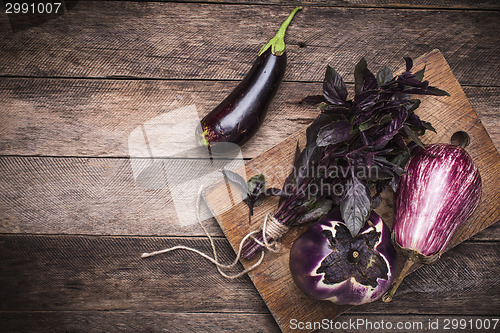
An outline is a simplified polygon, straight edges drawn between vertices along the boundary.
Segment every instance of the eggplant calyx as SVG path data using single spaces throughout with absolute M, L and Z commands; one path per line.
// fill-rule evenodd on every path
M 294 16 L 298 11 L 302 9 L 302 7 L 298 6 L 291 12 L 286 20 L 282 24 L 275 36 L 264 45 L 260 50 L 258 56 L 261 56 L 265 51 L 271 47 L 271 52 L 273 55 L 280 56 L 285 53 L 286 48 L 284 40 L 285 34 L 287 28 L 291 22 Z
M 427 256 L 416 250 L 404 247 L 400 245 L 394 232 L 391 236 L 391 240 L 397 252 L 401 254 L 407 258 L 411 258 L 415 263 L 420 264 L 432 264 L 436 262 L 441 256 L 443 252 L 439 252 L 432 255 Z
M 210 147 L 210 142 L 207 138 L 209 130 L 208 129 L 204 129 L 202 132 L 202 128 L 200 125 L 197 130 L 197 140 L 199 145 L 203 147 Z
M 329 244 L 330 248 L 335 249 L 327 256 L 323 260 L 320 265 L 316 270 L 316 274 L 323 274 L 323 283 L 330 285 L 337 284 L 353 278 L 360 284 L 376 288 L 378 285 L 378 279 L 387 280 L 389 271 L 386 263 L 381 254 L 376 251 L 375 246 L 380 236 L 380 232 L 372 231 L 353 237 L 345 224 L 339 222 L 335 227 L 335 236 L 330 230 L 326 229 L 321 232 L 322 236 L 326 238 Z

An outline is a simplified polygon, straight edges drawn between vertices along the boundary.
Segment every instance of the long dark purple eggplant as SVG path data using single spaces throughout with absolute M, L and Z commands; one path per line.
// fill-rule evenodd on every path
M 270 104 L 277 91 L 285 72 L 287 61 L 285 44 L 284 39 L 286 30 L 296 12 L 302 7 L 296 7 L 281 26 L 276 35 L 262 47 L 250 71 L 231 93 L 228 97 L 223 100 L 219 105 L 203 118 L 196 131 L 196 136 L 200 145 L 207 147 L 213 152 L 226 150 L 230 147 L 241 146 L 253 136 L 263 122 Z M 217 143 L 230 143 L 230 145 Z

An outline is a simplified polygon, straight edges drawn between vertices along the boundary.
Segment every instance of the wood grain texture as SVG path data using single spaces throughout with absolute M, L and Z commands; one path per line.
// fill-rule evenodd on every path
M 497 221 L 500 216 L 500 193 L 498 188 L 500 165 L 500 156 L 469 102 L 442 55 L 439 51 L 434 51 L 418 58 L 415 62 L 415 71 L 426 66 L 425 78 L 435 85 L 449 92 L 450 97 L 424 97 L 418 111 L 419 115 L 431 122 L 437 130 L 438 134 L 430 133 L 423 138 L 423 142 L 447 142 L 453 133 L 459 130 L 466 131 L 471 137 L 471 144 L 467 149 L 481 172 L 483 183 L 483 196 L 480 205 L 466 225 L 459 230 L 450 243 L 450 248 Z M 296 290 L 287 267 L 289 247 L 300 232 L 292 229 L 281 241 L 284 251 L 278 255 L 270 254 L 262 264 L 249 274 L 260 293 L 283 331 L 289 331 L 284 325 L 292 318 L 299 318 L 303 320 L 319 320 L 326 317 L 335 317 L 346 310 L 347 306 L 336 306 L 326 309 L 319 302 L 306 298 Z M 299 133 L 246 164 L 247 174 L 254 174 L 264 171 L 270 187 L 279 187 L 287 174 L 282 172 L 283 165 L 292 165 L 293 154 L 297 140 L 304 140 L 304 133 Z M 244 224 L 234 224 L 246 215 L 245 203 L 234 205 L 231 210 L 227 210 L 228 203 L 221 199 L 220 193 L 226 190 L 224 184 L 216 184 L 205 192 L 205 196 L 208 204 L 232 245 L 236 248 L 242 237 L 255 228 Z M 392 224 L 393 209 L 389 196 L 377 211 L 391 227 Z M 276 200 L 271 200 L 255 214 L 254 220 L 259 221 L 268 213 L 275 209 Z M 306 313 L 300 309 L 310 309 Z M 247 267 L 250 263 L 243 261 Z
M 72 236 L 12 235 L 2 235 L 1 240 L 1 309 L 5 311 L 100 310 L 158 311 L 181 312 L 218 312 L 267 313 L 265 306 L 247 277 L 234 280 L 227 280 L 219 274 L 212 264 L 193 254 L 183 251 L 172 252 L 168 255 L 143 259 L 139 256 L 144 252 L 181 244 L 199 249 L 207 253 L 211 253 L 210 244 L 206 238 L 152 238 Z M 214 242 L 220 251 L 220 261 L 229 262 L 234 258 L 226 240 L 218 239 Z
M 241 332 L 264 332 L 268 333 L 281 332 L 270 314 L 231 314 L 209 313 L 172 313 L 156 311 L 146 312 L 116 311 L 111 312 L 93 311 L 45 311 L 43 312 L 0 312 L 0 319 L 5 330 L 9 332 L 80 332 L 83 326 L 86 333 L 103 332 L 170 332 L 174 333 L 187 331 L 206 332 L 234 331 Z M 443 331 L 447 327 L 452 330 L 452 320 L 456 320 L 459 325 L 465 323 L 465 328 L 459 332 L 477 332 L 476 327 L 489 323 L 490 331 L 495 322 L 494 317 L 449 315 L 384 315 L 362 314 L 344 314 L 336 323 L 329 321 L 322 323 L 324 328 L 317 331 L 318 333 L 332 332 L 338 324 L 338 331 L 345 333 L 355 333 L 372 328 L 376 325 L 384 325 L 377 332 L 386 333 L 393 332 L 399 327 L 404 327 L 396 331 L 401 333 L 432 330 L 436 332 Z M 299 325 L 293 322 L 289 326 Z
M 184 81 L 130 80 L 98 80 L 6 78 L 0 80 L 0 96 L 2 103 L 0 114 L 0 155 L 34 155 L 88 157 L 124 157 L 133 156 L 152 157 L 207 157 L 207 153 L 189 149 L 182 153 L 171 153 L 171 146 L 168 142 L 173 141 L 168 118 L 185 108 L 194 107 L 200 118 L 212 110 L 235 86 L 236 82 L 220 81 L 188 82 Z M 304 129 L 317 115 L 315 108 L 297 104 L 305 96 L 321 93 L 321 83 L 284 82 L 272 103 L 266 119 L 258 132 L 242 149 L 243 158 L 256 157 L 296 132 Z M 500 106 L 496 101 L 500 93 L 500 87 L 466 87 L 465 91 L 496 146 L 500 150 Z M 144 131 L 158 138 L 153 145 L 154 154 L 130 152 L 135 147 L 129 139 L 145 124 L 152 124 Z M 193 139 L 189 134 L 194 132 L 195 125 L 187 129 L 182 144 L 189 148 Z M 352 84 L 347 87 L 352 91 Z
M 153 168 L 146 182 L 134 176 L 133 167 L 148 165 L 152 160 L 134 159 L 82 158 L 30 157 L 0 157 L 0 233 L 73 234 L 108 235 L 154 235 L 177 236 L 205 236 L 204 232 L 195 220 L 194 203 L 181 205 L 183 210 L 189 210 L 192 214 L 192 220 L 180 220 L 170 189 L 164 170 Z M 500 224 L 497 223 L 486 231 L 476 236 L 476 240 L 500 240 Z M 207 218 L 203 223 L 212 235 L 219 236 L 224 235 L 215 219 Z M 201 165 L 194 160 L 174 160 L 180 164 L 176 169 Z M 177 171 L 178 183 L 188 182 L 191 174 Z M 157 164 L 162 164 L 164 160 L 153 160 Z M 195 188 L 193 201 L 197 192 Z
M 161 311 L 134 311 L 54 311 L 32 312 L 0 312 L 0 320 L 6 332 L 28 332 L 32 333 L 61 332 L 80 332 L 91 333 L 104 332 L 108 333 L 123 332 L 145 333 L 158 332 L 203 332 L 207 333 L 212 332 L 232 331 L 241 332 L 263 332 L 276 333 L 281 332 L 270 314 L 208 313 L 187 313 L 165 312 Z M 425 316 L 422 320 L 429 320 Z
M 211 253 L 210 242 L 205 238 L 184 237 L 180 238 L 87 236 L 61 235 L 13 235 L 0 236 L 0 314 L 8 312 L 69 311 L 113 311 L 193 313 L 269 314 L 269 311 L 247 276 L 234 280 L 228 280 L 220 276 L 214 266 L 203 258 L 189 252 L 177 251 L 155 257 L 140 259 L 140 253 L 182 244 L 196 248 L 206 253 Z M 379 302 L 364 305 L 351 310 L 350 314 L 399 314 L 418 313 L 423 314 L 498 315 L 498 309 L 490 305 L 499 303 L 497 288 L 499 279 L 493 267 L 497 265 L 500 249 L 495 242 L 466 242 L 449 251 L 435 265 L 423 267 L 405 279 L 397 298 L 390 304 Z M 227 240 L 222 238 L 214 240 L 221 262 L 232 262 L 234 254 Z M 334 307 L 333 303 L 321 302 L 326 309 Z M 239 264 L 236 271 L 243 267 Z
M 126 77 L 194 80 L 199 79 L 227 79 L 240 80 L 249 69 L 260 47 L 273 36 L 277 28 L 291 9 L 287 7 L 257 5 L 253 6 L 150 2 L 146 3 L 123 2 L 118 6 L 116 2 L 92 2 L 82 1 L 61 17 L 36 27 L 14 33 L 5 32 L 0 35 L 0 76 L 72 77 Z M 436 48 L 442 49 L 461 84 L 488 85 L 500 86 L 498 65 L 500 57 L 498 38 L 500 13 L 496 11 L 460 11 L 366 8 L 322 7 L 308 6 L 296 16 L 287 34 L 289 65 L 284 80 L 301 81 L 322 81 L 326 63 L 335 66 L 340 74 L 345 75 L 348 81 L 352 81 L 352 69 L 362 55 L 374 69 L 385 65 L 394 68 L 400 65 L 402 56 L 417 56 Z
M 194 143 L 196 123 L 189 124 L 179 140 L 179 128 L 171 125 L 183 117 L 185 108 L 197 110 L 187 114 L 200 119 L 218 105 L 238 83 L 234 82 L 205 81 L 201 82 L 142 80 L 102 80 L 5 78 L 0 80 L 0 96 L 2 103 L 0 114 L 0 153 L 4 155 L 18 155 L 128 157 L 171 157 L 208 158 L 208 153 L 191 149 Z M 242 147 L 243 158 L 254 158 L 296 132 L 302 129 L 316 117 L 317 113 L 314 107 L 299 105 L 298 101 L 310 94 L 317 94 L 321 87 L 320 83 L 304 83 L 286 82 L 281 87 L 272 103 L 263 125 L 252 140 Z M 137 152 L 137 142 L 131 141 L 137 131 L 144 132 L 151 142 L 152 152 Z M 179 152 L 172 153 L 175 144 L 187 147 Z
M 154 0 L 160 2 L 198 3 L 231 4 L 267 5 L 294 6 L 300 5 L 307 6 L 324 6 L 347 7 L 360 7 L 364 8 L 369 7 L 406 8 L 428 8 L 451 9 L 500 9 L 500 5 L 494 0 L 408 0 L 400 0 L 396 1 L 392 0 L 310 0 L 306 1 L 286 0 L 198 0 Z
M 209 162 L 185 159 L 173 160 L 126 159 L 45 158 L 1 157 L 0 164 L 0 232 L 7 233 L 81 234 L 106 235 L 205 235 L 196 220 L 195 210 L 197 187 L 187 192 L 195 176 L 188 171 L 206 166 Z M 210 234 L 221 235 L 220 228 L 212 220 L 207 225 Z M 179 188 L 192 196 L 180 197 Z M 134 172 L 134 168 L 144 171 L 138 175 Z M 177 203 L 172 200 L 172 190 L 177 199 Z M 175 177 L 177 181 L 173 182 L 167 173 Z M 211 217 L 203 213 L 202 217 Z
M 181 0 L 152 2 L 66 1 L 66 13 L 37 26 L 18 24 L 21 29 L 13 29 L 8 16 L 0 10 L 0 240 L 0 321 L 5 332 L 190 332 L 248 331 L 279 332 L 277 324 L 248 277 L 231 282 L 221 278 L 211 264 L 185 251 L 146 260 L 138 259 L 140 253 L 180 244 L 192 246 L 210 254 L 210 246 L 199 225 L 179 225 L 169 189 L 164 187 L 167 174 L 156 170 L 157 164 L 179 159 L 178 169 L 193 163 L 180 157 L 197 157 L 192 153 L 166 158 L 128 160 L 130 133 L 180 107 L 195 105 L 200 116 L 212 109 L 248 71 L 259 47 L 270 38 L 297 1 L 285 0 Z M 285 81 L 259 134 L 243 150 L 244 158 L 254 158 L 292 134 L 305 128 L 315 115 L 313 110 L 295 104 L 306 95 L 319 93 L 326 63 L 333 66 L 350 82 L 355 62 L 364 55 L 374 71 L 385 65 L 395 68 L 403 64 L 402 56 L 417 56 L 438 46 L 444 53 L 469 98 L 499 150 L 498 113 L 500 47 L 498 43 L 500 2 L 489 0 L 315 0 L 300 2 L 306 7 L 294 20 L 288 32 L 289 66 Z M 376 303 L 354 309 L 336 319 L 341 322 L 362 318 L 373 321 L 423 321 L 448 318 L 498 318 L 499 222 L 449 251 L 436 265 L 423 267 L 407 278 L 392 305 Z M 214 218 L 204 222 L 216 237 L 221 258 L 228 263 L 235 255 Z M 149 166 L 155 166 L 143 178 L 135 179 L 132 166 Z M 165 235 L 170 237 L 143 237 L 147 235 Z
M 493 141 L 497 150 L 500 151 L 500 109 L 497 109 L 498 104 L 497 102 L 500 95 L 500 87 L 485 87 L 481 89 L 477 89 L 474 87 L 464 87 L 464 90 L 471 104 L 478 115 Z

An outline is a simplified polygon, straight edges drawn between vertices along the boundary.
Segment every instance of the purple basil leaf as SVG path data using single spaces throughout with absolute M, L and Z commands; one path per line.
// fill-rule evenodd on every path
M 306 135 L 307 141 L 306 146 L 313 145 L 315 145 L 319 131 L 321 130 L 321 128 L 328 124 L 332 121 L 331 117 L 323 113 L 321 113 L 309 126 L 306 131 Z
M 419 116 L 414 113 L 413 113 L 409 115 L 406 121 L 409 125 L 419 128 L 421 130 L 427 129 L 437 133 L 433 126 L 428 122 L 424 121 L 422 121 L 419 117 Z
M 388 161 L 385 157 L 377 156 L 376 155 L 375 159 L 379 164 L 380 165 L 384 166 L 390 169 L 392 173 L 399 176 L 406 173 L 404 169 L 400 166 L 391 162 Z
M 403 107 L 399 107 L 399 111 L 389 124 L 385 127 L 382 135 L 379 139 L 375 141 L 375 146 L 384 146 L 388 142 L 403 128 L 404 122 L 407 117 L 407 110 Z
M 323 199 L 315 203 L 314 207 L 306 212 L 298 218 L 294 224 L 294 225 L 298 225 L 313 222 L 317 220 L 324 215 L 328 213 L 331 209 L 333 205 L 332 201 L 327 199 Z
M 379 96 L 379 94 L 378 90 L 367 90 L 355 95 L 355 100 L 354 100 L 357 107 L 363 112 L 365 112 L 371 108 Z
M 362 90 L 364 91 L 368 91 L 376 89 L 378 89 L 378 84 L 377 80 L 375 76 L 370 70 L 366 69 L 365 74 L 364 83 L 363 81 L 363 86 Z
M 362 58 L 361 59 L 355 67 L 354 75 L 355 79 L 355 93 L 356 95 L 362 92 L 364 84 L 367 67 L 366 59 Z
M 342 217 L 352 236 L 355 237 L 363 226 L 368 218 L 371 208 L 371 198 L 365 185 L 354 176 L 347 181 L 347 190 L 341 202 L 341 211 Z
M 331 67 L 327 66 L 326 72 L 323 84 L 323 95 L 325 99 L 329 102 L 334 105 L 342 105 L 346 103 L 347 95 L 348 95 L 346 86 L 340 75 Z
M 360 124 L 359 125 L 359 131 L 362 132 L 367 130 L 377 125 L 372 118 Z
M 349 138 L 349 134 L 352 128 L 350 123 L 343 121 L 338 121 L 329 124 L 321 128 L 318 134 L 316 143 L 319 147 L 323 147 L 329 145 L 334 144 L 345 141 Z
M 391 180 L 389 184 L 394 192 L 398 191 L 397 190 L 400 179 L 400 176 L 396 174 L 395 174 Z
M 303 184 L 304 180 L 311 176 L 309 174 L 312 166 L 317 156 L 317 150 L 318 146 L 314 143 L 307 146 L 302 152 L 298 161 L 298 167 L 293 171 L 296 175 L 296 186 L 299 187 Z
M 361 132 L 360 134 L 363 144 L 367 146 L 372 146 L 374 141 L 370 138 L 366 132 Z
M 413 60 L 409 57 L 404 57 L 404 58 L 406 65 L 406 72 L 410 72 L 410 71 L 413 66 Z
M 413 100 L 408 100 L 408 105 L 407 109 L 409 114 L 412 113 L 420 106 L 421 102 L 419 99 L 411 99 Z
M 346 116 L 350 114 L 351 110 L 349 107 L 343 106 L 331 105 L 327 105 L 322 108 L 322 112 L 331 116 Z
M 247 183 L 243 177 L 236 173 L 229 170 L 220 170 L 223 174 L 225 178 L 233 183 L 239 187 L 243 192 L 244 193 L 248 195 L 250 192 Z
M 422 121 L 422 123 L 425 129 L 433 131 L 435 133 L 437 133 L 436 129 L 433 127 L 431 123 L 426 121 Z
M 437 88 L 433 86 L 429 86 L 427 89 L 432 95 L 439 96 L 449 96 L 451 95 L 447 92 L 443 90 Z
M 409 159 L 411 155 L 409 149 L 408 151 L 404 151 L 392 158 L 390 162 L 399 166 L 402 168 L 404 168 L 404 167 L 409 160 Z
M 423 88 L 413 87 L 405 88 L 403 92 L 406 94 L 416 94 L 424 95 L 445 96 L 450 96 L 448 95 L 450 94 L 443 90 L 430 86 L 429 87 Z
M 409 150 L 404 140 L 404 137 L 399 133 L 397 133 L 393 138 L 395 144 L 400 148 L 406 151 L 410 151 Z

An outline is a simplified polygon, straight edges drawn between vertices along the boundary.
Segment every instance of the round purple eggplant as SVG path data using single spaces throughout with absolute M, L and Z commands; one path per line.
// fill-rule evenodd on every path
M 419 150 L 411 157 L 405 168 L 406 172 L 401 178 L 395 200 L 395 215 L 392 235 L 395 246 L 407 256 L 407 260 L 393 288 L 384 298 L 385 303 L 391 301 L 396 290 L 414 263 L 430 264 L 437 260 L 448 245 L 456 231 L 463 225 L 476 209 L 481 198 L 481 178 L 478 170 L 469 154 L 461 147 L 448 144 L 435 144 Z
M 284 76 L 287 62 L 286 50 L 284 40 L 286 30 L 296 12 L 302 8 L 297 6 L 281 26 L 276 36 L 262 47 L 248 74 L 244 78 L 226 98 L 214 109 L 202 119 L 200 125 L 196 130 L 196 136 L 199 144 L 208 148 L 213 152 L 223 152 L 242 145 L 252 137 L 259 128 L 276 93 Z
M 375 301 L 385 293 L 392 283 L 396 264 L 396 251 L 391 243 L 390 231 L 379 215 L 372 211 L 368 220 L 357 236 L 353 237 L 341 218 L 340 212 L 337 211 L 324 216 L 318 221 L 314 223 L 301 235 L 295 240 L 290 253 L 290 271 L 297 286 L 309 297 L 320 300 L 328 300 L 338 304 L 346 304 L 357 305 Z

